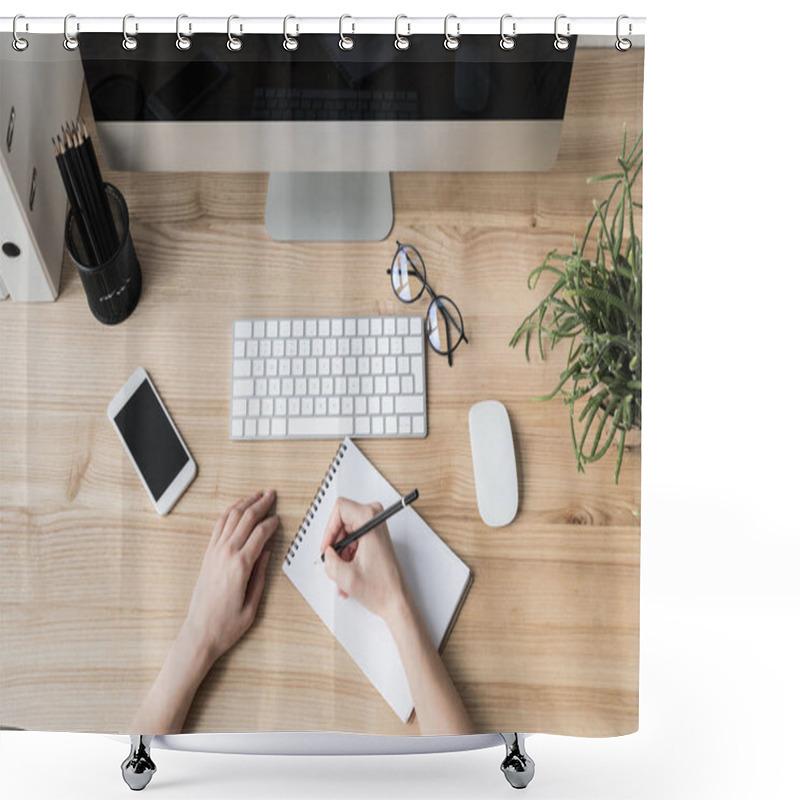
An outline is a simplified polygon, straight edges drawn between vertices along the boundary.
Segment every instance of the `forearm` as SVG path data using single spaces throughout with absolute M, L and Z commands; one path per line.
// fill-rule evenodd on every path
M 474 733 L 471 721 L 440 656 L 429 636 L 424 621 L 412 601 L 404 599 L 389 617 L 387 621 L 400 654 L 411 691 L 421 735 L 452 735 Z
M 129 734 L 162 734 L 177 733 L 181 731 L 195 694 L 214 661 L 207 652 L 182 630 L 171 647 L 163 666 L 132 721 Z

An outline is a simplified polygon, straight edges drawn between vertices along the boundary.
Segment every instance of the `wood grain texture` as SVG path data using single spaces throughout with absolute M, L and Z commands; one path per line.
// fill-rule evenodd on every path
M 266 175 L 106 174 L 127 198 L 145 286 L 137 311 L 122 326 L 106 328 L 92 319 L 75 269 L 65 263 L 60 298 L 52 305 L 0 305 L 0 604 L 0 724 L 26 729 L 124 732 L 182 621 L 214 520 L 229 502 L 257 488 L 276 487 L 282 524 L 275 541 L 265 596 L 252 630 L 207 676 L 186 723 L 188 731 L 322 730 L 393 734 L 416 734 L 416 723 L 402 724 L 281 573 L 281 561 L 337 444 L 332 441 L 233 443 L 228 438 L 231 323 L 240 316 L 364 315 L 401 312 L 385 274 L 396 239 L 414 243 L 424 255 L 433 287 L 457 300 L 471 342 L 458 348 L 453 367 L 428 351 L 428 439 L 362 442 L 364 452 L 396 486 L 420 486 L 417 510 L 474 571 L 474 583 L 442 655 L 479 731 L 520 730 L 592 736 L 627 734 L 638 726 L 639 540 L 640 462 L 637 453 L 627 456 L 615 487 L 612 457 L 577 474 L 564 404 L 530 402 L 554 386 L 567 354 L 562 351 L 526 362 L 523 351 L 507 347 L 512 333 L 543 292 L 526 290 L 527 273 L 553 248 L 568 249 L 602 191 L 585 179 L 609 170 L 619 150 L 623 121 L 633 133 L 641 128 L 643 53 L 578 50 L 558 163 L 543 174 L 394 174 L 396 220 L 390 241 L 372 244 L 287 244 L 271 241 L 263 229 Z M 156 516 L 105 415 L 106 404 L 139 363 L 147 368 L 199 465 L 197 480 L 168 517 Z M 490 396 L 503 400 L 512 418 L 520 479 L 520 511 L 512 526 L 486 529 L 477 513 L 467 423 L 469 406 Z

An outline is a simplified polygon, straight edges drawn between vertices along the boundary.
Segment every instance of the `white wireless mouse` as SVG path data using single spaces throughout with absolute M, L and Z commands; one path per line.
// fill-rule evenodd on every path
M 518 490 L 516 461 L 509 416 L 504 406 L 499 401 L 489 400 L 473 405 L 469 413 L 469 424 L 475 483 L 479 513 L 484 522 L 491 527 L 501 527 L 510 523 L 515 517 L 518 507 Z

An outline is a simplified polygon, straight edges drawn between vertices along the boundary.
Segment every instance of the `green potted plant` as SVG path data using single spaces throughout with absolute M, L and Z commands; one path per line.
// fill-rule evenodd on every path
M 635 228 L 636 210 L 642 206 L 634 200 L 633 187 L 642 167 L 642 133 L 628 150 L 626 132 L 623 128 L 622 154 L 617 160 L 619 170 L 592 179 L 588 182 L 613 182 L 606 199 L 594 203 L 594 213 L 589 220 L 583 238 L 567 256 L 554 250 L 528 276 L 528 287 L 534 290 L 545 272 L 556 276 L 553 286 L 517 329 L 509 344 L 514 347 L 524 336 L 527 359 L 532 335 L 537 334 L 539 354 L 544 359 L 544 339 L 548 340 L 552 350 L 562 339 L 571 342 L 566 366 L 554 391 L 534 399 L 546 402 L 560 393 L 569 409 L 573 445 L 579 472 L 583 472 L 586 464 L 600 460 L 617 441 L 615 479 L 617 483 L 626 442 L 641 431 L 642 347 L 642 244 Z

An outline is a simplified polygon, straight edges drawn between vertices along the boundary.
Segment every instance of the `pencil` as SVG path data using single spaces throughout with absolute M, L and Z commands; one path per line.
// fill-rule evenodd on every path
M 335 544 L 333 548 L 337 554 L 361 537 L 381 524 L 413 502 L 419 497 L 419 492 L 415 488 L 412 492 L 401 498 L 391 506 L 385 509 L 364 525 Z M 323 552 L 316 563 L 324 563 L 325 557 Z

